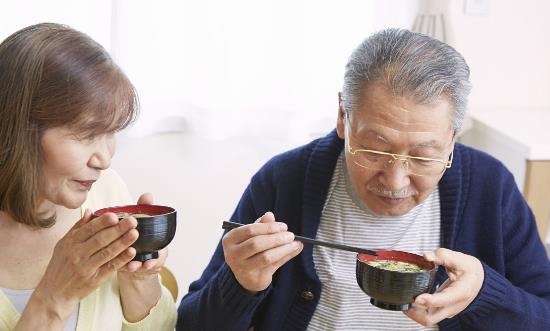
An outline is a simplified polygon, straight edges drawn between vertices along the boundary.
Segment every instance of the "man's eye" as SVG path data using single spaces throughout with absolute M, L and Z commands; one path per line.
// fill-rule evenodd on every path
M 363 145 L 362 148 L 363 149 L 379 151 L 385 151 L 387 148 L 387 146 L 383 146 L 374 144 L 370 144 L 366 145 Z
M 433 163 L 433 161 L 429 160 L 418 160 L 418 159 L 414 161 L 421 165 L 429 165 Z

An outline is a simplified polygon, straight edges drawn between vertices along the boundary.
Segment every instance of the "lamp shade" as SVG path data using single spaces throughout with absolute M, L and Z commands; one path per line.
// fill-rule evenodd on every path
M 438 39 L 450 45 L 453 43 L 453 33 L 450 20 L 449 7 L 449 0 L 419 0 L 419 10 L 412 27 L 412 31 L 421 33 Z

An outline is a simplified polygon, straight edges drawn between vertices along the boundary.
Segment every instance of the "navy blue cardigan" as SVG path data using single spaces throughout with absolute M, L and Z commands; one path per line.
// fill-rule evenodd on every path
M 453 166 L 444 175 L 439 184 L 441 207 L 441 246 L 475 256 L 483 262 L 485 281 L 478 296 L 467 309 L 453 318 L 439 322 L 440 330 L 550 330 L 550 263 L 538 233 L 533 215 L 518 189 L 510 172 L 498 161 L 486 154 L 460 144 L 455 144 Z M 259 294 L 251 295 L 240 286 L 224 259 L 221 241 L 200 279 L 190 285 L 189 292 L 180 303 L 177 330 L 247 330 L 250 325 L 257 330 L 305 330 L 318 303 L 322 284 L 315 272 L 311 245 L 305 245 L 302 253 L 277 271 L 269 288 Z M 343 148 L 343 141 L 333 132 L 309 144 L 274 157 L 253 177 L 231 219 L 243 223 L 251 223 L 267 211 L 273 211 L 277 219 L 287 222 L 290 231 L 300 235 L 315 237 L 323 207 L 337 159 Z M 443 283 L 447 276 L 441 267 L 436 276 L 435 285 Z

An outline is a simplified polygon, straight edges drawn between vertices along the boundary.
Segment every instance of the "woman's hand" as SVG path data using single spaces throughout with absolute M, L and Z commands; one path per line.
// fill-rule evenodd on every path
M 159 257 L 155 259 L 151 259 L 144 262 L 136 261 L 131 261 L 118 271 L 119 288 L 124 316 L 128 322 L 136 322 L 141 320 L 146 317 L 159 300 L 161 295 L 161 289 L 158 274 L 167 257 L 167 250 L 166 248 L 159 251 Z M 143 193 L 138 200 L 138 204 L 153 204 L 153 197 L 151 193 Z
M 404 312 L 408 317 L 425 326 L 432 326 L 444 319 L 453 317 L 464 310 L 477 296 L 482 286 L 484 279 L 484 271 L 481 262 L 476 258 L 472 256 L 446 249 L 441 248 L 424 255 L 427 259 L 445 267 L 449 277 L 437 290 L 434 294 L 422 294 L 417 297 L 413 303 L 410 309 Z
M 129 280 L 143 280 L 151 278 L 156 278 L 165 262 L 168 254 L 167 248 L 165 248 L 159 251 L 158 250 L 159 257 L 155 259 L 151 259 L 143 262 L 137 261 L 131 261 L 119 270 L 118 271 L 119 278 L 122 276 Z
M 147 279 L 152 277 L 156 278 L 161 268 L 164 264 L 167 257 L 167 248 L 158 251 L 159 257 L 155 259 L 151 259 L 144 262 L 136 261 L 132 261 L 119 270 L 119 276 L 124 276 L 128 280 L 132 279 L 139 280 Z M 154 201 L 152 194 L 147 192 L 147 193 L 142 194 L 138 200 L 137 204 L 146 205 L 152 205 Z
M 52 257 L 40 282 L 30 300 L 46 307 L 55 318 L 64 320 L 69 317 L 75 306 L 78 302 L 102 284 L 108 277 L 128 263 L 135 256 L 135 250 L 128 247 L 139 237 L 135 228 L 138 222 L 132 217 L 119 221 L 116 215 L 112 213 L 107 213 L 96 218 L 92 219 L 90 210 L 86 210 L 83 216 L 55 246 Z
M 242 287 L 250 292 L 255 293 L 264 290 L 271 284 L 273 275 L 277 270 L 288 261 L 299 254 L 303 247 L 302 243 L 294 240 L 294 234 L 287 231 L 287 227 L 285 223 L 276 222 L 273 213 L 269 212 L 258 219 L 255 224 L 250 224 L 239 227 L 228 232 L 222 239 L 222 243 L 226 262 L 234 273 L 235 277 Z

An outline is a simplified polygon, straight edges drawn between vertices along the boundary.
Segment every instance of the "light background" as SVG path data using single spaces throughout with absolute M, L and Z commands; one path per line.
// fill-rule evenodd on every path
M 0 22 L 0 39 L 27 25 L 47 21 L 67 24 L 88 34 L 106 47 L 135 84 L 141 97 L 142 111 L 140 119 L 133 128 L 122 134 L 113 167 L 124 177 L 135 197 L 145 190 L 153 192 L 158 203 L 173 205 L 180 213 L 178 233 L 170 249 L 168 264 L 175 273 L 180 285 L 180 296 L 186 292 L 189 282 L 199 276 L 221 235 L 221 221 L 230 216 L 251 175 L 274 154 L 304 143 L 330 130 L 336 118 L 337 94 L 341 87 L 344 65 L 353 48 L 372 32 L 385 27 L 410 27 L 418 9 L 417 1 L 410 0 L 357 0 L 335 1 L 296 0 L 234 1 L 210 0 L 159 1 L 129 0 L 50 0 L 1 1 Z M 488 13 L 481 15 L 465 15 L 464 0 L 451 0 L 450 20 L 454 31 L 454 46 L 463 54 L 471 68 L 473 89 L 470 101 L 470 110 L 550 109 L 550 22 L 547 17 L 550 12 L 550 2 L 543 0 L 514 1 L 510 0 L 488 1 Z

